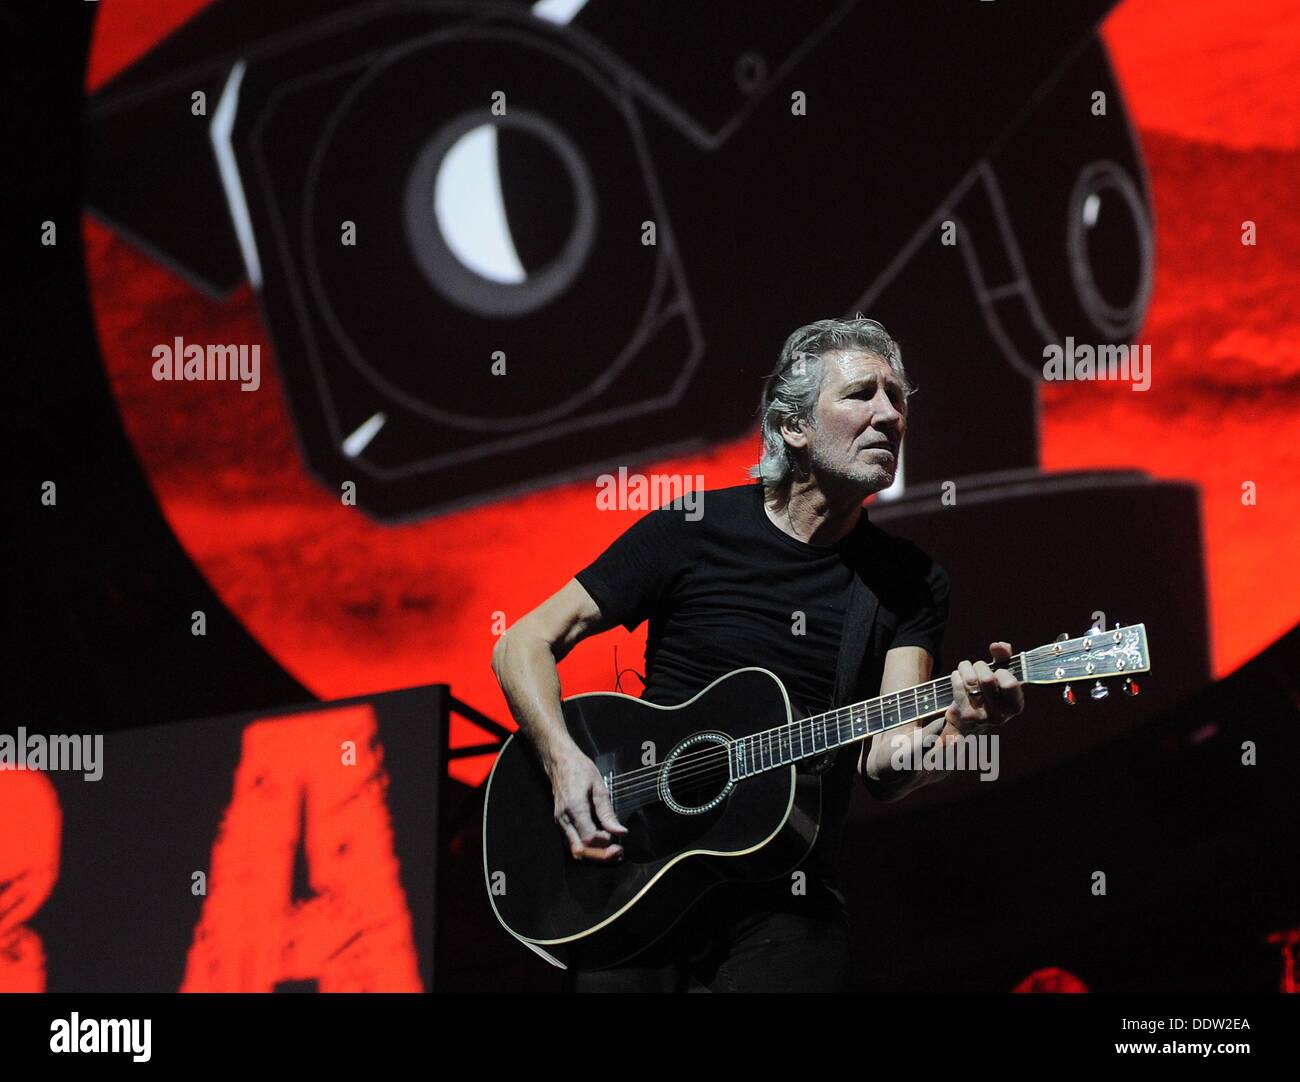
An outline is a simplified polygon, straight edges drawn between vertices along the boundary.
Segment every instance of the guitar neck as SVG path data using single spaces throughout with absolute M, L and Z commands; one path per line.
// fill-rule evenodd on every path
M 881 696 L 805 718 L 733 741 L 731 751 L 735 777 L 744 777 L 816 757 L 882 732 L 944 713 L 954 700 L 950 677 L 944 677 L 901 691 Z M 1014 656 L 1003 666 L 1019 680 L 1025 678 L 1024 653 Z
M 944 677 L 895 693 L 891 693 L 789 723 L 733 741 L 730 748 L 732 776 L 740 778 L 812 758 L 900 726 L 943 714 L 954 700 L 950 677 Z M 1022 683 L 1051 684 L 1137 674 L 1150 670 L 1150 653 L 1143 623 L 1107 631 L 1098 628 L 1073 639 L 1064 636 L 1053 643 L 1016 654 L 1003 666 Z

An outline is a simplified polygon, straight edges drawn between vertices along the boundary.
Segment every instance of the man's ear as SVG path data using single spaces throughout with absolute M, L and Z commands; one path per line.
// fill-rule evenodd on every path
M 792 418 L 782 423 L 782 431 L 787 443 L 794 447 L 801 449 L 807 445 L 807 438 L 803 430 L 801 421 L 797 418 Z

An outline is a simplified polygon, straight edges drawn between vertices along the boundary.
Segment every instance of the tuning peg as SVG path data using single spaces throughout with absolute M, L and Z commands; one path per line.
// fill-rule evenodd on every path
M 1140 692 L 1140 685 L 1135 681 L 1128 677 L 1126 677 L 1123 684 L 1123 690 L 1126 695 L 1130 697 L 1137 697 Z
M 1076 705 L 1076 697 L 1072 687 L 1067 683 L 1064 689 L 1063 688 L 1062 697 L 1065 703 L 1070 706 Z
M 1109 693 L 1109 689 L 1102 684 L 1099 679 L 1090 690 L 1090 695 L 1093 700 L 1099 701 L 1108 697 Z
M 1062 632 L 1057 636 L 1055 641 L 1060 642 L 1068 640 L 1070 636 L 1069 636 L 1068 632 Z

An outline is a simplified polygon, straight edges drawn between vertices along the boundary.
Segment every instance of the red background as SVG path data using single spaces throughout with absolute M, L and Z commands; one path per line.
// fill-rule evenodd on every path
M 1300 593 L 1292 562 L 1300 546 L 1294 480 L 1300 470 L 1300 261 L 1300 220 L 1294 208 L 1300 185 L 1300 6 L 1282 0 L 1127 0 L 1104 23 L 1103 32 L 1149 168 L 1156 228 L 1156 286 L 1145 327 L 1134 339 L 1152 346 L 1152 386 L 1145 394 L 1116 383 L 1049 385 L 1044 390 L 1042 464 L 1047 470 L 1138 466 L 1159 477 L 1194 480 L 1202 489 L 1214 676 L 1223 676 L 1296 623 Z M 508 715 L 489 668 L 495 612 L 512 622 L 559 587 L 640 514 L 597 511 L 591 480 L 399 528 L 377 526 L 321 488 L 303 469 L 252 294 L 245 285 L 225 304 L 211 302 L 101 225 L 85 218 L 87 265 L 100 343 L 124 424 L 170 525 L 203 574 L 255 637 L 290 673 L 322 698 L 336 698 L 431 682 L 449 682 L 457 696 L 505 721 Z M 205 5 L 199 0 L 103 3 L 87 73 L 87 89 L 95 89 Z M 262 390 L 248 395 L 232 384 L 155 383 L 150 376 L 152 346 L 200 330 L 207 341 L 263 343 Z M 613 687 L 615 645 L 620 667 L 639 666 L 644 635 L 617 631 L 581 645 L 560 668 L 566 693 Z M 706 488 L 740 483 L 758 448 L 753 436 L 719 446 L 709 455 L 647 464 L 644 471 L 703 474 Z M 1103 575 L 1108 555 L 1105 521 L 1082 522 Z M 465 781 L 479 781 L 491 764 L 481 758 L 455 764 Z M 1258 245 L 1241 245 L 1241 223 L 1257 222 Z M 1071 622 L 1077 631 L 1091 615 L 1082 598 Z M 1246 480 L 1258 486 L 1256 506 L 1241 504 Z M 466 727 L 452 742 L 476 743 L 482 736 Z M 1115 612 L 1109 619 L 1139 620 L 1144 614 Z

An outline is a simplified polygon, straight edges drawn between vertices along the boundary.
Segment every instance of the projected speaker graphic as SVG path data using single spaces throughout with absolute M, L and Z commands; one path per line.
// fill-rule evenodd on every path
M 1112 3 L 1099 0 L 1048 13 L 1011 4 L 884 7 L 852 2 L 773 5 L 755 19 L 745 5 L 546 4 L 376 4 L 218 0 L 91 97 L 89 210 L 213 297 L 248 281 L 254 289 L 308 468 L 331 491 L 353 478 L 361 508 L 379 521 L 407 520 L 717 443 L 750 429 L 762 379 L 789 330 L 814 318 L 863 310 L 886 322 L 923 378 L 927 419 L 908 440 L 905 483 L 1037 465 L 1037 389 L 1044 345 L 1065 339 L 1123 343 L 1141 322 L 1151 283 L 1150 209 L 1140 156 L 1095 28 Z M 952 424 L 995 408 L 1000 425 L 953 441 Z M 940 243 L 945 221 L 956 227 L 958 244 Z M 1103 116 L 1090 107 L 1098 92 L 1109 102 Z

